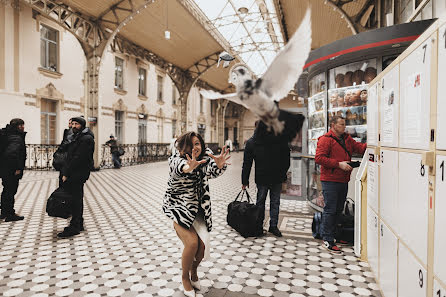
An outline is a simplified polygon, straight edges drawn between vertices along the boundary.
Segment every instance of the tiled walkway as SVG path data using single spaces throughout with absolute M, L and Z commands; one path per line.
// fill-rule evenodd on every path
M 0 296 L 183 296 L 180 290 L 180 259 L 182 247 L 173 230 L 172 224 L 160 210 L 168 176 L 167 161 L 152 164 L 94 172 L 85 187 L 84 215 L 86 231 L 71 239 L 57 239 L 56 234 L 67 224 L 66 220 L 47 217 L 45 210 L 46 197 L 57 187 L 57 172 L 27 172 L 20 185 L 16 201 L 16 211 L 25 217 L 25 221 L 10 223 L 0 222 Z M 244 296 L 248 294 L 264 296 L 322 296 L 326 297 L 381 296 L 373 279 L 367 264 L 357 260 L 350 248 L 344 249 L 344 255 L 331 255 L 320 246 L 320 242 L 310 238 L 311 212 L 303 201 L 282 200 L 280 226 L 285 236 L 278 239 L 270 235 L 260 238 L 244 239 L 226 224 L 226 206 L 240 190 L 241 154 L 233 154 L 232 165 L 224 175 L 211 182 L 211 191 L 214 228 L 211 234 L 212 240 L 211 261 L 202 263 L 198 274 L 205 286 L 198 296 Z M 250 192 L 255 198 L 255 185 L 252 179 Z

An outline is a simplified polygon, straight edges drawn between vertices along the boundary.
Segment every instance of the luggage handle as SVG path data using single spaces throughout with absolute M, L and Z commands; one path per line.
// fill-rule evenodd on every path
M 246 192 L 247 199 L 250 204 L 251 202 L 251 198 L 249 194 L 246 189 L 242 189 L 238 194 L 235 199 L 234 201 L 237 201 L 240 196 L 240 194 L 242 194 L 240 200 L 241 202 L 243 199 L 243 197 Z

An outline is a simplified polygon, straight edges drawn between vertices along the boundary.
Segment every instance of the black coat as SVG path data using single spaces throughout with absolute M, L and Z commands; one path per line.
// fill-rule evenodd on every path
M 255 161 L 255 180 L 256 184 L 264 185 L 281 183 L 285 181 L 287 177 L 287 172 L 290 165 L 290 149 L 288 145 L 288 135 L 281 135 L 277 136 L 270 132 L 261 133 L 257 129 L 252 137 L 247 141 L 245 146 L 242 173 L 242 185 L 249 185 L 249 178 L 253 160 Z
M 17 169 L 22 171 L 18 178 L 21 178 L 23 175 L 23 171 L 25 167 L 25 161 L 27 157 L 26 151 L 26 147 L 25 142 L 26 132 L 22 132 L 8 124 L 1 132 L 6 134 L 7 144 L 3 153 L 0 157 L 0 176 L 11 174 L 13 174 Z
M 93 156 L 95 143 L 94 140 L 94 136 L 92 132 L 89 128 L 85 128 L 84 130 L 73 135 L 73 141 L 67 144 L 67 159 L 66 163 L 61 170 L 62 176 L 66 176 L 70 182 L 78 182 L 83 183 L 89 179 L 90 173 L 94 166 Z

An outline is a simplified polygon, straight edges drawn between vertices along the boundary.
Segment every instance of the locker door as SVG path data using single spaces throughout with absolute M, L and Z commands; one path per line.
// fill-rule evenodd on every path
M 433 296 L 434 297 L 446 297 L 446 288 L 445 288 L 440 285 L 436 279 L 434 279 Z
M 427 288 L 427 275 L 426 271 L 422 266 L 416 259 L 409 251 L 406 247 L 399 242 L 398 275 L 398 297 L 426 297 L 427 293 L 426 286 Z
M 428 191 L 428 169 L 421 165 L 421 154 L 403 152 L 399 152 L 399 170 L 398 175 L 399 179 L 398 184 L 398 207 L 399 211 L 398 218 L 398 232 L 401 238 L 422 261 L 426 266 L 427 262 L 428 209 L 429 204 Z
M 399 134 L 400 142 L 400 147 L 404 148 L 421 149 L 429 150 L 430 132 L 430 127 L 429 123 L 430 115 L 430 77 L 431 55 L 432 43 L 430 37 L 413 52 L 401 62 L 400 67 L 400 126 Z
M 380 173 L 380 214 L 383 219 L 397 232 L 398 232 L 398 185 L 398 151 L 381 150 L 381 156 L 380 160 L 381 164 Z
M 368 90 L 367 107 L 367 143 L 374 146 L 378 145 L 378 88 L 378 82 L 372 86 L 370 86 Z
M 446 113 L 445 115 L 446 107 L 446 102 L 445 98 L 446 90 L 446 84 L 444 83 L 446 80 L 446 67 L 438 67 L 438 82 L 437 105 L 437 141 L 436 143 L 437 149 L 446 150 Z M 446 24 L 445 24 L 439 28 L 438 56 L 438 65 L 446 65 Z
M 398 133 L 399 111 L 399 64 L 388 73 L 382 78 L 381 83 L 381 110 L 380 117 L 381 127 L 380 131 L 381 135 L 381 146 L 398 147 Z
M 378 217 L 373 210 L 369 207 L 367 207 L 367 251 L 368 261 L 372 271 L 377 279 L 378 275 L 378 247 L 379 249 L 378 242 Z
M 379 275 L 379 281 L 383 292 L 385 297 L 397 297 L 397 273 L 398 265 L 397 267 L 398 245 L 398 239 L 384 223 L 380 220 L 380 245 L 379 268 L 380 266 Z
M 446 225 L 446 156 L 437 155 L 436 164 L 436 182 L 435 205 L 435 220 L 434 243 L 434 272 L 443 283 L 446 283 L 446 253 L 445 255 L 446 247 L 446 238 L 444 229 Z
M 367 200 L 368 204 L 374 211 L 378 212 L 378 159 L 378 155 L 375 155 L 373 149 L 368 149 L 367 153 L 369 157 L 368 161 L 367 172 Z

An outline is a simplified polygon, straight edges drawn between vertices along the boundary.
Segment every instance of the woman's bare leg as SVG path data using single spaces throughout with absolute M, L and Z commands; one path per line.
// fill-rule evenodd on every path
M 198 236 L 194 228 L 187 229 L 174 222 L 174 227 L 176 231 L 178 236 L 183 243 L 184 247 L 182 255 L 182 280 L 183 286 L 186 291 L 190 291 L 194 289 L 193 288 L 190 281 L 189 272 L 191 270 L 193 261 L 198 249 L 199 244 L 198 243 Z
M 203 258 L 204 258 L 205 246 L 202 240 L 199 237 L 199 243 L 197 251 L 195 255 L 195 259 L 192 264 L 191 271 L 190 269 L 191 280 L 194 281 L 198 281 L 197 269 Z

